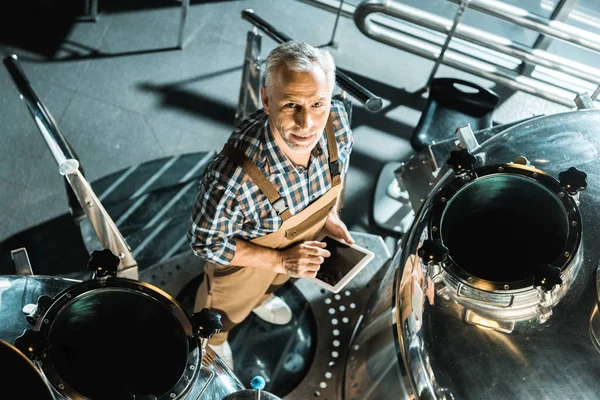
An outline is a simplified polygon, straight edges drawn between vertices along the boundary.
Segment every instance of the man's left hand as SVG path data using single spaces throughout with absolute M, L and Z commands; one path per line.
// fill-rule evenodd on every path
M 328 215 L 328 216 L 323 229 L 332 236 L 343 240 L 349 244 L 354 244 L 355 242 L 351 236 L 345 224 L 342 222 L 335 209 Z

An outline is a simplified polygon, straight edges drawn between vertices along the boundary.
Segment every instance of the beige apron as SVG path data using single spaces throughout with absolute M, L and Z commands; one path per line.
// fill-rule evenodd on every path
M 289 275 L 250 267 L 222 266 L 209 262 L 205 266 L 204 278 L 197 292 L 194 310 L 196 312 L 204 308 L 209 308 L 221 314 L 222 332 L 212 337 L 210 343 L 217 346 L 226 340 L 230 330 L 245 319 L 255 307 L 259 305 L 289 279 Z M 314 239 L 323 227 L 330 212 L 335 205 L 341 189 L 341 181 L 337 146 L 330 116 L 326 128 L 330 171 L 332 178 L 332 188 L 321 197 L 297 214 L 292 216 L 289 209 L 281 207 L 282 199 L 278 192 L 251 160 L 246 157 L 242 152 L 227 143 L 221 153 L 230 158 L 245 171 L 279 212 L 283 222 L 277 231 L 251 241 L 254 244 L 275 249 L 282 249 L 300 242 Z

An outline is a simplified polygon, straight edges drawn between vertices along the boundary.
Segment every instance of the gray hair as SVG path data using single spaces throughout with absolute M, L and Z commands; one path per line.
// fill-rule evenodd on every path
M 321 67 L 325 74 L 332 94 L 335 83 L 335 66 L 333 58 L 328 51 L 316 48 L 306 43 L 298 41 L 289 41 L 279 45 L 270 52 L 267 58 L 265 76 L 265 84 L 268 93 L 271 93 L 273 86 L 273 77 L 276 70 L 284 63 L 289 71 L 298 72 L 309 72 L 313 70 L 315 66 Z

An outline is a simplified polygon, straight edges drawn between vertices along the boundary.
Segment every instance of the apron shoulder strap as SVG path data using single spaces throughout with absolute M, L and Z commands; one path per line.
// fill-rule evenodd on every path
M 291 217 L 291 213 L 287 205 L 276 189 L 267 179 L 261 170 L 241 151 L 228 143 L 226 143 L 221 153 L 232 160 L 237 165 L 243 169 L 246 174 L 248 174 L 251 179 L 267 197 L 269 201 L 278 214 L 284 221 Z
M 335 137 L 333 122 L 332 117 L 330 113 L 326 126 L 326 133 L 327 143 L 329 158 L 329 168 L 331 176 L 332 182 L 332 186 L 336 186 L 341 183 L 341 168 L 340 163 L 338 157 L 338 152 L 337 143 Z

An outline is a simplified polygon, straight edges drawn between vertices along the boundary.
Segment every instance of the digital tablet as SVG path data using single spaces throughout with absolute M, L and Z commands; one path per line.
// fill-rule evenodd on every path
M 335 238 L 326 235 L 322 235 L 314 240 L 326 243 L 326 249 L 331 253 L 330 257 L 325 258 L 318 271 L 316 277 L 311 279 L 314 283 L 334 293 L 339 292 L 344 286 L 348 284 L 353 277 L 373 259 L 374 253 L 355 244 L 349 245 Z

